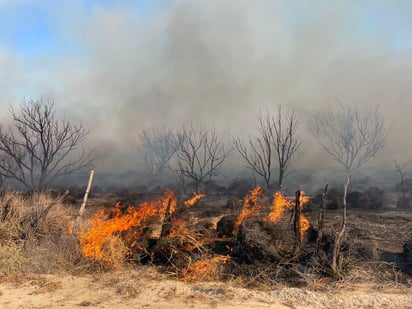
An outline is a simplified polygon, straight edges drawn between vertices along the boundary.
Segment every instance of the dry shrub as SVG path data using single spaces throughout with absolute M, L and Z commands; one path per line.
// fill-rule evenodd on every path
M 9 241 L 4 243 L 0 243 L 0 277 L 4 278 L 12 276 L 15 274 L 23 271 L 25 266 L 28 262 L 28 257 L 24 253 L 22 244 L 13 242 L 14 241 Z
M 0 208 L 1 212 L 0 231 L 0 272 L 5 276 L 20 273 L 34 272 L 39 273 L 58 271 L 66 271 L 71 272 L 85 267 L 86 263 L 82 256 L 76 239 L 69 234 L 69 225 L 73 218 L 69 214 L 69 210 L 62 205 L 62 197 L 54 197 L 47 193 L 40 193 L 24 194 L 16 192 L 8 192 L 0 197 Z
M 103 249 L 103 253 L 106 258 L 110 261 L 109 263 L 112 268 L 119 268 L 124 265 L 124 263 L 126 259 L 127 254 L 129 250 L 120 236 L 116 235 L 112 235 L 107 242 L 105 242 Z
M 34 240 L 40 240 L 46 236 L 55 237 L 59 236 L 65 227 L 63 218 L 64 214 L 61 209 L 61 202 L 57 197 L 54 201 L 48 195 L 43 193 L 23 194 L 16 192 L 11 192 L 3 195 L 0 200 L 0 205 L 3 205 L 2 220 L 0 227 L 2 240 L 19 240 L 23 241 Z

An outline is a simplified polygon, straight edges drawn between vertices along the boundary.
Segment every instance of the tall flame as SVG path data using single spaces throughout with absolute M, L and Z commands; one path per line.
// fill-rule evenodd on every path
M 308 218 L 303 215 L 301 215 L 301 219 L 300 234 L 302 238 L 303 238 L 303 237 L 306 232 L 310 227 L 310 222 Z
M 262 197 L 263 197 L 263 188 L 259 186 L 258 186 L 252 190 L 248 193 L 244 199 L 242 210 L 235 224 L 234 229 L 234 233 L 236 234 L 239 228 L 243 221 L 251 216 L 256 215 L 262 212 L 264 206 L 258 203 L 258 199 Z
M 302 241 L 302 239 L 307 230 L 310 228 L 310 223 L 309 219 L 302 214 L 301 213 L 300 220 L 300 235 L 301 237 L 300 241 Z M 309 201 L 309 197 L 305 196 L 303 191 L 301 191 L 300 198 L 299 202 L 300 208 L 303 208 L 303 204 L 307 203 Z
M 273 197 L 272 208 L 272 209 L 267 218 L 268 221 L 275 222 L 279 220 L 284 212 L 285 208 L 289 208 L 293 207 L 293 203 L 291 200 L 287 200 L 280 191 L 276 191 Z
M 129 206 L 124 213 L 122 211 L 119 202 L 112 211 L 110 219 L 102 219 L 105 212 L 105 210 L 101 209 L 89 220 L 90 228 L 88 231 L 80 235 L 80 243 L 84 256 L 110 264 L 114 262 L 110 252 L 105 252 L 105 245 L 110 241 L 112 237 L 122 232 L 141 225 L 150 218 L 158 216 L 162 221 L 164 218 L 166 209 L 170 200 L 170 213 L 173 213 L 176 207 L 176 200 L 174 197 L 173 191 L 167 191 L 162 199 L 149 202 L 144 202 L 137 208 L 133 206 Z
M 275 222 L 279 221 L 283 214 L 286 209 L 292 209 L 295 205 L 294 201 L 286 199 L 280 191 L 276 191 L 273 197 L 272 208 L 269 214 L 266 219 L 271 222 Z M 304 235 L 310 226 L 310 222 L 308 218 L 301 214 L 300 221 L 300 235 Z M 301 191 L 300 199 L 299 204 L 301 208 L 305 202 L 309 202 L 309 197 L 305 196 L 303 191 Z

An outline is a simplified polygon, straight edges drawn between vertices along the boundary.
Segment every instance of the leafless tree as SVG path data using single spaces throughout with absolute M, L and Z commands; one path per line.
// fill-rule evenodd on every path
M 402 192 L 402 197 L 405 197 L 405 178 L 407 165 L 411 163 L 412 161 L 412 160 L 410 160 L 402 164 L 397 162 L 398 161 L 394 160 L 395 167 L 399 174 L 401 179 L 400 186 L 401 194 Z
M 317 141 L 322 147 L 333 159 L 341 164 L 349 174 L 366 163 L 375 156 L 378 151 L 384 147 L 385 143 L 386 132 L 383 118 L 378 107 L 370 110 L 361 111 L 339 103 L 336 110 L 316 111 L 309 122 L 309 129 Z
M 278 188 L 282 187 L 285 176 L 293 170 L 297 161 L 301 144 L 297 135 L 298 125 L 295 112 L 287 113 L 283 113 L 280 104 L 277 108 L 277 113 L 273 116 L 268 110 L 263 116 L 260 112 L 258 115 L 257 137 L 253 138 L 249 136 L 248 147 L 241 142 L 239 138 L 234 140 L 235 147 L 254 174 L 261 176 L 264 180 L 266 187 L 269 187 L 273 171 L 274 165 L 277 164 L 278 170 Z
M 271 131 L 272 144 L 275 150 L 276 161 L 278 164 L 278 189 L 282 188 L 284 177 L 296 167 L 296 163 L 299 158 L 299 152 L 302 141 L 300 141 L 297 135 L 297 132 L 299 124 L 296 118 L 296 115 L 294 111 L 290 113 L 283 113 L 280 105 L 278 105 L 276 117 L 272 116 Z
M 226 150 L 215 129 L 209 129 L 202 127 L 197 127 L 192 124 L 188 127 L 184 126 L 179 130 L 176 133 L 174 137 L 175 142 L 174 142 L 176 153 L 177 171 L 183 178 L 181 179 L 188 178 L 193 182 L 197 193 L 203 183 L 212 181 L 213 177 L 218 176 L 221 168 L 224 164 L 229 155 L 229 151 Z
M 395 160 L 394 162 L 396 170 L 397 170 L 399 174 L 401 179 L 400 183 L 400 187 L 401 195 L 398 200 L 397 204 L 399 208 L 409 208 L 410 200 L 411 199 L 407 198 L 406 192 L 408 191 L 405 185 L 406 168 L 412 161 L 412 160 L 407 161 L 403 164 L 399 163 Z
M 250 168 L 254 177 L 256 174 L 262 177 L 267 187 L 269 187 L 270 182 L 273 170 L 273 150 L 271 133 L 272 131 L 270 118 L 265 117 L 260 112 L 258 115 L 257 136 L 253 137 L 249 136 L 248 141 L 245 146 L 238 137 L 234 141 L 234 146 L 246 163 L 248 168 Z
M 81 151 L 75 156 L 79 146 L 89 132 L 82 125 L 76 126 L 64 119 L 59 119 L 55 113 L 54 102 L 49 99 L 41 99 L 36 101 L 30 100 L 21 104 L 18 111 L 10 107 L 11 124 L 6 128 L 0 126 L 0 174 L 7 178 L 11 178 L 31 190 L 43 189 L 50 185 L 57 177 L 74 173 L 90 165 L 93 161 L 92 152 Z
M 153 128 L 141 130 L 140 139 L 143 147 L 145 166 L 148 168 L 152 175 L 162 175 L 165 168 L 167 168 L 170 160 L 175 153 L 177 147 L 173 146 L 174 139 L 173 132 L 164 128 L 151 127 Z

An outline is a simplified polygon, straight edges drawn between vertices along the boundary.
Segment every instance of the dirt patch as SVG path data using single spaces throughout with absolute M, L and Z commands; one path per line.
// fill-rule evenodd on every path
M 236 286 L 236 282 L 205 282 L 190 284 L 179 281 L 160 274 L 152 268 L 143 266 L 137 268 L 85 276 L 55 275 L 40 276 L 35 279 L 29 278 L 18 283 L 4 282 L 0 284 L 0 307 L 5 309 L 30 308 L 75 308 L 80 307 L 103 308 L 254 308 L 393 308 L 411 308 L 412 289 L 402 285 L 383 286 L 376 284 L 357 284 L 344 282 L 331 284 L 327 282 L 318 284 L 311 289 L 289 288 L 281 286 L 275 286 L 269 290 L 259 289 L 247 289 Z

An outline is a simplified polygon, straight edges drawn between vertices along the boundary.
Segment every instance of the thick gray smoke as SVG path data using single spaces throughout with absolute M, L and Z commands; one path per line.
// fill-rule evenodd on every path
M 411 159 L 412 151 L 405 133 L 412 131 L 412 122 L 408 119 L 412 113 L 412 49 L 396 43 L 402 38 L 391 23 L 396 20 L 409 30 L 412 22 L 406 17 L 412 10 L 412 4 L 406 1 L 383 2 L 379 1 L 307 1 L 303 2 L 271 1 L 208 0 L 204 1 L 166 1 L 140 15 L 130 2 L 91 6 L 87 13 L 79 14 L 80 1 L 74 1 L 64 6 L 45 1 L 44 7 L 48 9 L 56 25 L 55 34 L 72 50 L 52 56 L 44 55 L 24 59 L 0 47 L 1 81 L 0 86 L 2 107 L 19 103 L 23 96 L 51 95 L 55 98 L 60 113 L 75 121 L 81 121 L 90 129 L 89 146 L 96 148 L 101 157 L 96 166 L 103 170 L 133 170 L 139 160 L 137 146 L 139 130 L 149 126 L 163 125 L 172 128 L 191 121 L 217 127 L 227 139 L 253 133 L 257 112 L 281 104 L 286 109 L 295 109 L 300 120 L 304 155 L 300 165 L 327 168 L 337 165 L 328 159 L 320 160 L 324 154 L 308 134 L 305 124 L 312 110 L 335 104 L 337 98 L 345 104 L 367 106 L 380 105 L 390 131 L 387 146 L 374 161 L 376 165 Z M 367 18 L 375 12 L 378 20 Z

